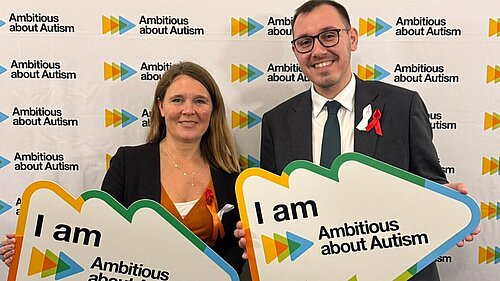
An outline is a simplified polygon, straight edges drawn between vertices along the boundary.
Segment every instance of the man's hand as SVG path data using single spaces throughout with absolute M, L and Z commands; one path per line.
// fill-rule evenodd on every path
M 15 251 L 15 245 L 16 241 L 14 233 L 8 233 L 10 234 L 6 234 L 5 238 L 1 241 L 0 248 L 0 256 L 3 262 L 9 267 L 11 265 Z
M 246 260 L 248 259 L 248 256 L 246 250 L 246 240 L 244 237 L 246 233 L 244 229 L 241 221 L 238 221 L 236 225 L 236 229 L 234 231 L 234 236 L 239 239 L 238 244 L 240 248 L 244 249 L 244 253 L 242 254 L 242 258 Z
M 465 184 L 463 183 L 449 183 L 444 185 L 446 186 L 453 189 L 458 191 L 463 194 L 467 195 L 468 194 L 468 190 Z M 465 241 L 469 242 L 473 241 L 475 236 L 477 236 L 480 232 L 480 227 L 478 226 L 471 234 L 464 238 L 465 239 L 458 243 L 457 244 L 458 247 L 463 247 L 465 243 Z

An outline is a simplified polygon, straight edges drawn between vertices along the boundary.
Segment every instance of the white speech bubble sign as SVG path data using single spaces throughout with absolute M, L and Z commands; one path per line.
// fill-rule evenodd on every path
M 480 221 L 480 212 L 477 203 L 469 197 L 451 189 L 358 153 L 346 153 L 337 158 L 329 170 L 306 161 L 296 161 L 289 164 L 280 176 L 255 168 L 245 170 L 237 179 L 236 190 L 243 226 L 247 231 L 247 249 L 252 280 L 345 280 L 408 280 L 476 229 Z
M 39 181 L 30 185 L 23 194 L 16 234 L 16 255 L 8 276 L 8 281 L 55 280 L 71 281 L 76 280 L 98 281 L 165 280 L 172 281 L 199 280 L 200 276 L 207 280 L 225 280 L 238 281 L 239 277 L 234 269 L 160 205 L 152 200 L 139 200 L 126 209 L 108 194 L 99 190 L 89 190 L 75 199 L 61 187 L 50 181 Z

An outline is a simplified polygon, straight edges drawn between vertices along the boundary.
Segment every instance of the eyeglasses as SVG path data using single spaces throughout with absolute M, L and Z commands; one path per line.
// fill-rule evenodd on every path
M 303 36 L 295 39 L 291 41 L 292 44 L 298 53 L 307 53 L 311 51 L 314 47 L 315 39 L 318 39 L 319 43 L 324 47 L 332 47 L 338 44 L 340 39 L 340 31 L 349 31 L 350 29 L 332 29 L 324 31 L 314 36 Z

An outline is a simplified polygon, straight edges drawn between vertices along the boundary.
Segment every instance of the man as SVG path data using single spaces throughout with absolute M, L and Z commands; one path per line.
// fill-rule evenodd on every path
M 447 183 L 446 177 L 439 163 L 437 153 L 432 141 L 432 131 L 428 118 L 428 112 L 418 93 L 399 87 L 379 82 L 364 82 L 354 75 L 351 68 L 351 53 L 357 50 L 358 34 L 355 28 L 351 27 L 348 13 L 342 5 L 333 1 L 319 0 L 306 2 L 297 9 L 292 21 L 292 49 L 303 72 L 312 81 L 312 88 L 286 101 L 263 115 L 262 122 L 261 149 L 261 168 L 277 174 L 281 173 L 289 162 L 300 159 L 308 160 L 326 167 L 330 167 L 334 157 L 340 153 L 356 151 L 439 183 Z M 432 263 L 412 278 L 412 281 L 423 280 L 427 281 L 440 280 L 436 265 Z M 337 102 L 337 127 L 328 127 L 328 110 L 324 103 L 333 100 Z M 324 141 L 331 130 L 338 130 L 340 142 Z M 449 184 L 453 188 L 467 194 L 464 184 Z M 336 155 L 328 159 L 326 150 L 331 150 L 331 146 L 338 146 L 334 149 Z M 239 224 L 234 236 L 242 237 L 245 233 Z M 370 130 L 367 120 L 377 119 Z M 241 237 L 240 244 L 243 248 L 246 244 L 245 239 Z M 470 242 L 474 237 L 470 235 L 465 239 Z

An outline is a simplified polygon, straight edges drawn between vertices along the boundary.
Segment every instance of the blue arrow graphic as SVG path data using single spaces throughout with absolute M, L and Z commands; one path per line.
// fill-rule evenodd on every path
M 390 29 L 392 28 L 392 26 L 382 20 L 378 18 L 376 18 L 376 31 L 375 35 L 378 36 L 386 32 Z
M 254 157 L 250 155 L 248 155 L 248 165 L 249 169 L 251 167 L 260 167 L 260 161 Z
M 315 244 L 312 241 L 308 240 L 290 232 L 286 232 L 287 239 L 296 243 L 300 246 L 292 252 L 290 254 L 291 260 L 293 261 L 295 260 L 311 247 Z
M 127 65 L 123 63 L 120 63 L 121 73 L 121 81 L 123 81 L 127 79 L 136 73 L 136 70 L 135 70 Z
M 252 112 L 248 111 L 249 121 L 251 120 L 252 121 L 248 123 L 248 128 L 251 128 L 261 122 L 261 117 Z
M 1 27 L 6 23 L 4 21 L 0 20 L 0 27 Z
M 6 159 L 1 156 L 0 157 L 0 169 L 1 169 L 11 163 L 10 162 L 10 161 Z
M 0 65 L 0 74 L 3 74 L 7 69 Z
M 375 64 L 374 68 L 375 72 L 375 76 L 374 74 L 375 80 L 379 81 L 384 79 L 385 78 L 390 75 L 390 73 L 381 67 Z
M 64 267 L 69 267 L 65 270 L 59 271 L 60 270 L 57 271 L 55 276 L 55 280 L 59 280 L 73 275 L 84 271 L 84 269 L 64 253 L 60 251 L 59 259 L 58 263 L 62 262 Z M 59 264 L 58 265 L 58 270 L 59 268 Z
M 263 75 L 263 72 L 253 66 L 249 64 L 248 65 L 248 82 L 251 82 L 256 79 L 262 75 Z
M 128 31 L 136 26 L 135 24 L 120 16 L 119 17 L 119 25 L 120 23 L 119 33 L 120 35 L 127 32 Z
M 251 18 L 248 18 L 248 36 L 251 36 L 262 29 L 263 27 L 263 25 L 262 25 L 256 21 Z
M 8 119 L 8 116 L 2 112 L 0 112 L 0 123 L 1 123 L 7 119 Z
M 127 111 L 123 109 L 122 110 L 122 128 L 123 128 L 129 125 L 137 120 L 138 120 L 138 118 L 132 114 Z
M 6 212 L 12 208 L 13 207 L 1 200 L 0 201 L 0 215 L 1 215 Z

